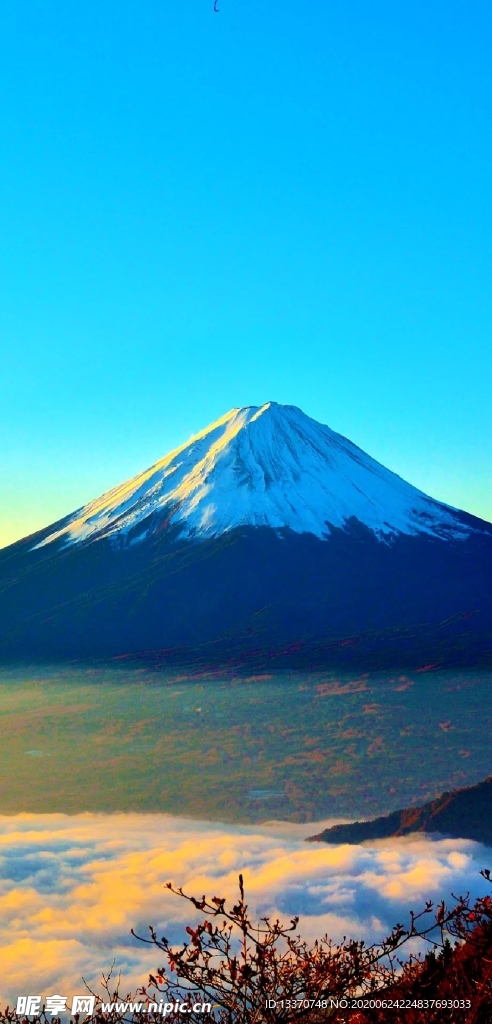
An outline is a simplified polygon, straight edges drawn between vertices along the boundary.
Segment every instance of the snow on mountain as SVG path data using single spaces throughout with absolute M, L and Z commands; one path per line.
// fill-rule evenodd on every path
M 465 540 L 471 531 L 452 508 L 436 502 L 372 459 L 347 439 L 304 414 L 298 407 L 270 403 L 231 411 L 146 470 L 78 510 L 61 529 L 47 536 L 38 547 L 62 538 L 68 545 L 107 536 L 124 541 L 129 531 L 141 524 L 137 540 L 141 540 L 163 520 L 181 525 L 182 535 L 199 539 L 217 536 L 240 526 L 263 526 L 312 534 L 322 539 L 330 536 L 330 526 L 343 528 L 351 517 L 355 517 L 382 539 L 398 534 L 426 534 Z M 142 522 L 154 513 L 147 526 Z

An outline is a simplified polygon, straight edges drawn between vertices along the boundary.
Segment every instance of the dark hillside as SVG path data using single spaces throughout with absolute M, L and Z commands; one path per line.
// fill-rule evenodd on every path
M 307 840 L 339 844 L 343 843 L 358 844 L 364 841 L 402 836 L 417 832 L 438 833 L 454 838 L 470 839 L 492 846 L 492 775 L 484 781 L 477 785 L 444 793 L 436 799 L 420 807 L 411 807 L 365 822 L 336 825 Z
M 472 534 L 467 540 L 454 542 L 426 536 L 399 535 L 388 542 L 379 541 L 372 531 L 353 520 L 346 530 L 333 529 L 328 540 L 266 528 L 238 528 L 212 540 L 179 540 L 177 527 L 160 527 L 144 542 L 119 546 L 105 538 L 64 548 L 51 545 L 32 551 L 36 537 L 0 551 L 0 658 L 108 657 L 140 653 L 174 660 L 274 662 L 280 665 L 308 664 L 383 667 L 435 664 L 454 666 L 482 664 L 492 662 L 492 531 Z

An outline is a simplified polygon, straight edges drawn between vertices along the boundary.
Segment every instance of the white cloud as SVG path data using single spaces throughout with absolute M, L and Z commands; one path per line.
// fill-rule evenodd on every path
M 84 815 L 71 817 L 62 815 L 24 815 L 0 818 L 0 939 L 2 972 L 0 990 L 2 1002 L 25 993 L 79 992 L 81 975 L 95 982 L 115 959 L 123 974 L 123 989 L 137 986 L 157 965 L 158 956 L 129 936 L 132 925 L 143 935 L 150 922 L 172 938 L 190 917 L 189 907 L 163 889 L 168 879 L 195 894 L 235 896 L 239 871 L 243 871 L 250 906 L 261 913 L 276 912 L 283 918 L 301 914 L 300 932 L 310 940 L 328 931 L 335 939 L 345 934 L 368 938 L 382 937 L 397 919 L 401 921 L 410 906 L 417 910 L 426 897 L 441 898 L 452 891 L 482 890 L 479 868 L 492 865 L 491 851 L 465 840 L 400 839 L 355 847 L 303 843 L 304 837 L 321 826 L 290 826 L 275 824 L 254 828 L 231 827 L 161 815 Z

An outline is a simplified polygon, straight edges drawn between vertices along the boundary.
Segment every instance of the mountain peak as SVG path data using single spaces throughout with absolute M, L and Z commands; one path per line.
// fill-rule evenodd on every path
M 108 537 L 123 540 L 137 528 L 139 542 L 164 521 L 180 526 L 182 535 L 197 539 L 217 536 L 241 526 L 262 527 L 312 534 L 322 539 L 328 538 L 332 528 L 344 528 L 354 517 L 382 539 L 401 533 L 463 538 L 470 533 L 455 510 L 434 501 L 368 456 L 344 436 L 308 417 L 299 407 L 272 402 L 233 409 L 143 472 L 80 509 L 61 528 L 48 535 L 38 547 L 59 540 L 68 544 Z

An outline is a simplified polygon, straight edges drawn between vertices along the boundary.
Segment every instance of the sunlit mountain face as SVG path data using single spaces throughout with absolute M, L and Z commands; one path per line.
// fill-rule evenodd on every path
M 127 654 L 157 659 L 239 664 L 314 665 L 472 664 L 492 660 L 492 525 L 433 500 L 375 461 L 345 438 L 291 406 L 270 404 L 233 410 L 148 469 L 50 527 L 0 552 L 0 657 L 112 657 Z
M 66 545 L 108 536 L 119 542 L 143 540 L 164 523 L 179 525 L 179 537 L 214 538 L 242 526 L 265 527 L 328 539 L 332 528 L 344 528 L 353 517 L 382 539 L 398 534 L 467 537 L 471 530 L 453 510 L 434 501 L 371 458 L 345 438 L 305 415 L 296 407 L 268 403 L 263 406 L 234 409 L 153 466 L 79 510 L 64 527 L 49 534 L 39 546 L 61 539 Z

